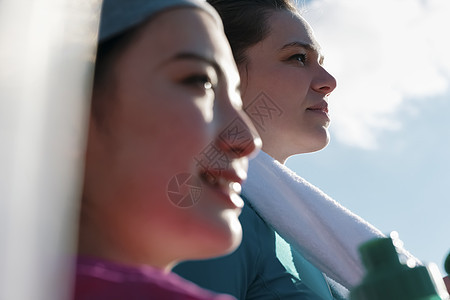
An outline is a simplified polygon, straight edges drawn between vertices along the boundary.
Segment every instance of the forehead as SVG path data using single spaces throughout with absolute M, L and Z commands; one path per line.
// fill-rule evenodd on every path
M 204 57 L 209 60 L 214 61 L 222 68 L 222 72 L 232 77 L 238 76 L 232 55 L 230 47 L 221 27 L 213 17 L 199 9 L 193 8 L 179 8 L 164 12 L 158 15 L 143 27 L 134 46 L 135 50 L 140 52 L 135 55 L 140 56 L 144 55 L 147 64 L 156 66 L 173 58 L 182 53 L 189 53 Z
M 280 47 L 284 45 L 296 42 L 308 44 L 320 54 L 320 46 L 316 40 L 311 26 L 299 15 L 288 11 L 276 11 L 271 14 L 269 18 L 270 28 L 270 32 L 267 38 L 275 46 L 279 45 Z

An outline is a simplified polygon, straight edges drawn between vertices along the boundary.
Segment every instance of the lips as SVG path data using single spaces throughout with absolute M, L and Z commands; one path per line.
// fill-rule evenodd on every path
M 223 176 L 222 172 L 211 172 L 211 170 L 209 170 L 202 173 L 201 173 L 200 177 L 210 185 L 219 187 L 224 190 L 229 189 L 229 190 L 238 193 L 242 192 L 241 191 L 241 185 L 242 181 L 238 180 L 232 179 L 226 176 Z
M 246 179 L 242 177 L 243 174 L 247 175 L 245 171 L 233 169 L 216 169 L 211 168 L 200 170 L 199 176 L 203 182 L 212 188 L 212 189 L 217 191 L 228 200 L 237 208 L 242 208 L 244 204 L 242 200 L 239 196 L 241 189 L 241 185 L 244 179 Z
M 307 108 L 307 110 L 316 111 L 324 112 L 324 113 L 328 114 L 328 103 L 326 101 L 322 101 L 317 104 L 313 106 Z

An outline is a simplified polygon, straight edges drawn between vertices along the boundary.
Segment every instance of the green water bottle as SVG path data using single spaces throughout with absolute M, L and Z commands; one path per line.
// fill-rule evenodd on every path
M 450 253 L 449 253 L 445 261 L 444 266 L 445 270 L 449 276 L 450 274 Z
M 445 285 L 447 290 L 450 291 L 450 252 L 447 256 L 447 257 L 444 264 L 444 268 L 447 274 L 447 277 L 444 279 L 446 280 Z
M 438 293 L 434 280 L 430 274 L 429 269 L 424 266 L 409 267 L 409 266 L 400 262 L 398 253 L 394 245 L 396 240 L 392 238 L 378 238 L 362 244 L 359 248 L 360 255 L 367 272 L 361 283 L 350 291 L 350 300 L 436 300 L 447 299 L 441 297 Z

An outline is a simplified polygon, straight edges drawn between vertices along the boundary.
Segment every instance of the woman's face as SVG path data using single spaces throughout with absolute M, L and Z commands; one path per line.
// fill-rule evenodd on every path
M 222 30 L 211 16 L 197 9 L 183 8 L 162 13 L 145 26 L 114 62 L 109 85 L 94 93 L 94 97 L 106 97 L 106 117 L 101 124 L 92 119 L 88 144 L 84 198 L 81 218 L 80 253 L 94 255 L 133 264 L 149 264 L 165 268 L 175 260 L 216 256 L 234 249 L 241 240 L 241 229 L 238 217 L 243 203 L 237 194 L 240 182 L 247 176 L 247 156 L 258 148 L 248 117 L 242 112 L 239 88 L 240 80 L 230 49 Z
M 242 94 L 245 110 L 254 122 L 263 141 L 263 150 L 282 162 L 290 155 L 315 151 L 321 149 L 326 146 L 329 140 L 328 127 L 330 120 L 328 114 L 327 97 L 336 88 L 336 81 L 323 67 L 323 57 L 320 52 L 320 48 L 314 37 L 312 30 L 305 20 L 298 16 L 287 11 L 272 12 L 267 22 L 270 26 L 270 32 L 266 38 L 246 51 L 247 62 L 239 67 L 241 74 L 243 90 Z

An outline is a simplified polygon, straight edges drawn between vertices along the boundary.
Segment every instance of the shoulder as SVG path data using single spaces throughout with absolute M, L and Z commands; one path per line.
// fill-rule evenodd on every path
M 264 237 L 272 239 L 275 239 L 275 235 L 274 231 L 266 222 L 256 211 L 251 205 L 247 199 L 243 197 L 245 205 L 239 218 L 243 228 L 244 234 L 250 235 L 255 234 L 260 237 Z

